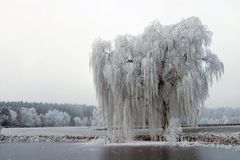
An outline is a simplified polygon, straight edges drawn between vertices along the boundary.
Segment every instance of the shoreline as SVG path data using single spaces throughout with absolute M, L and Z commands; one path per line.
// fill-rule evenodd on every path
M 30 142 L 89 142 L 93 140 L 95 140 L 99 138 L 103 138 L 100 136 L 79 136 L 59 135 L 0 135 L 0 143 L 25 142 L 23 143 Z M 208 133 L 205 133 L 201 134 L 179 134 L 177 137 L 177 142 L 202 142 L 213 143 L 229 145 L 240 145 L 240 133 L 228 134 L 218 134 Z M 147 135 L 138 135 L 133 138 L 133 141 L 151 141 L 151 136 Z M 166 142 L 162 136 L 158 137 L 158 141 L 156 142 Z

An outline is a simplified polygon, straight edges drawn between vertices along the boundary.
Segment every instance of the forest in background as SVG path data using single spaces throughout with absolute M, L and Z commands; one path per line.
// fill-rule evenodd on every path
M 95 106 L 88 105 L 82 104 L 83 105 L 77 104 L 69 104 L 45 103 L 15 102 L 0 102 L 0 122 L 2 126 L 7 127 L 44 127 L 67 126 L 87 126 L 91 124 L 92 113 Z
M 0 102 L 0 124 L 4 127 L 47 127 L 70 126 L 80 126 L 101 125 L 103 124 L 103 120 L 100 115 L 99 110 L 95 108 L 97 107 L 92 105 L 78 104 L 68 104 L 46 103 L 41 103 L 19 102 Z M 201 110 L 197 118 L 196 124 L 201 125 L 210 125 L 233 124 L 240 124 L 240 108 L 222 107 L 218 108 L 205 108 Z

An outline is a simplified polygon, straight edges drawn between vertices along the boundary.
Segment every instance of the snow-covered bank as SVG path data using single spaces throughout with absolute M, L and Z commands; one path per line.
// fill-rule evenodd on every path
M 240 145 L 240 134 L 226 134 L 222 135 L 218 134 L 206 133 L 204 134 L 182 134 L 177 137 L 178 142 L 186 141 L 191 142 L 205 142 L 212 143 L 225 144 L 229 144 Z M 151 137 L 149 136 L 143 135 L 145 136 L 136 136 L 136 140 L 143 141 L 150 141 L 151 139 Z M 164 141 L 164 137 L 160 137 L 159 139 Z
M 96 139 L 100 137 L 94 136 L 73 136 L 63 135 L 65 136 L 59 135 L 31 135 L 33 136 L 25 135 L 0 135 L 0 142 L 4 143 L 7 142 L 89 142 L 93 144 L 96 143 L 101 142 L 103 142 L 98 139 Z M 181 134 L 177 137 L 178 142 L 203 142 L 219 144 L 223 144 L 240 145 L 240 133 L 230 134 L 210 134 L 204 133 L 206 134 Z M 142 135 L 142 136 L 139 135 L 134 138 L 135 141 L 150 141 L 151 137 L 146 135 Z M 164 139 L 165 138 L 159 138 L 160 141 Z
M 0 142 L 84 142 L 99 138 L 99 137 L 107 137 L 107 132 L 103 129 L 97 129 L 94 127 L 43 127 L 39 128 L 3 128 L 0 137 Z M 209 127 L 183 127 L 181 133 L 177 135 L 177 141 L 199 142 L 205 142 L 223 144 L 229 144 L 240 145 L 240 126 L 225 126 L 220 127 L 214 126 Z M 152 136 L 149 136 L 149 131 L 146 129 L 137 129 L 132 132 L 136 135 L 133 140 L 140 141 L 150 141 Z M 159 136 L 158 139 L 160 141 L 165 141 L 164 136 Z M 97 140 L 99 143 L 99 139 Z
M 184 140 L 192 142 L 194 141 L 207 142 L 212 142 L 222 144 L 233 144 L 240 145 L 240 133 L 224 134 L 217 134 L 209 133 L 205 133 L 203 134 L 190 134 L 182 135 L 181 139 L 182 138 Z
M 12 136 L 0 135 L 0 143 L 17 142 L 85 142 L 89 141 L 95 137 L 90 137 L 72 136 L 65 136 L 49 135 L 50 136 L 44 135 L 39 135 L 25 136 L 21 135 L 17 136 L 18 135 Z
M 108 138 L 106 137 L 95 138 L 93 137 L 65 136 L 13 136 L 8 136 L 0 135 L 0 143 L 7 143 L 14 142 L 18 143 L 35 142 L 73 142 L 77 144 L 78 144 L 80 141 L 81 145 L 88 146 L 92 146 L 97 147 L 95 146 L 107 147 L 111 147 L 118 146 L 116 147 L 123 146 L 130 146 L 137 147 L 135 146 L 154 147 L 165 147 L 163 146 L 170 147 L 204 147 L 217 148 L 230 150 L 239 152 L 240 151 L 240 147 L 239 143 L 232 142 L 229 142 L 228 139 L 230 137 L 226 138 L 226 143 L 222 144 L 223 143 L 213 142 L 196 141 L 192 142 L 186 141 L 184 140 L 180 142 L 173 142 L 153 141 L 131 141 L 124 143 L 110 143 Z M 208 137 L 205 138 L 208 139 Z M 239 138 L 238 141 L 239 142 Z
M 200 134 L 193 134 L 187 133 L 189 134 L 179 134 L 177 137 L 177 141 L 180 142 L 184 141 L 193 142 L 206 142 L 222 144 L 231 144 L 240 145 L 240 133 L 224 134 L 205 133 Z M 150 141 L 152 137 L 144 135 L 135 136 L 136 140 L 145 141 Z M 166 139 L 162 136 L 160 136 L 157 138 L 161 141 L 163 141 Z

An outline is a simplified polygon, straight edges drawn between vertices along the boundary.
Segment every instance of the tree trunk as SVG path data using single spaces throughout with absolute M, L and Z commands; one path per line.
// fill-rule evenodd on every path
M 169 124 L 169 105 L 168 104 L 170 103 L 166 103 L 165 99 L 163 102 L 163 112 L 162 117 L 163 115 L 162 120 L 162 127 L 164 131 L 168 126 Z

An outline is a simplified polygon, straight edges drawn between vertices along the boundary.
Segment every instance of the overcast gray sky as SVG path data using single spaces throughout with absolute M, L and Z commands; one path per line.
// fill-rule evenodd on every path
M 240 1 L 236 0 L 180 0 L 130 0 L 19 0 L 0 0 L 0 101 L 27 101 L 69 103 L 75 103 L 96 104 L 96 100 L 91 71 L 89 69 L 89 54 L 91 50 L 91 44 L 94 39 L 100 37 L 106 39 L 113 40 L 117 35 L 127 33 L 135 35 L 142 32 L 144 27 L 157 18 L 163 24 L 171 24 L 179 22 L 181 19 L 193 16 L 199 16 L 203 24 L 206 24 L 213 33 L 212 49 L 224 63 L 225 67 L 225 73 L 221 80 L 213 85 L 210 91 L 210 96 L 205 105 L 211 107 L 229 106 L 240 107 L 240 43 L 239 39 L 240 33 Z

